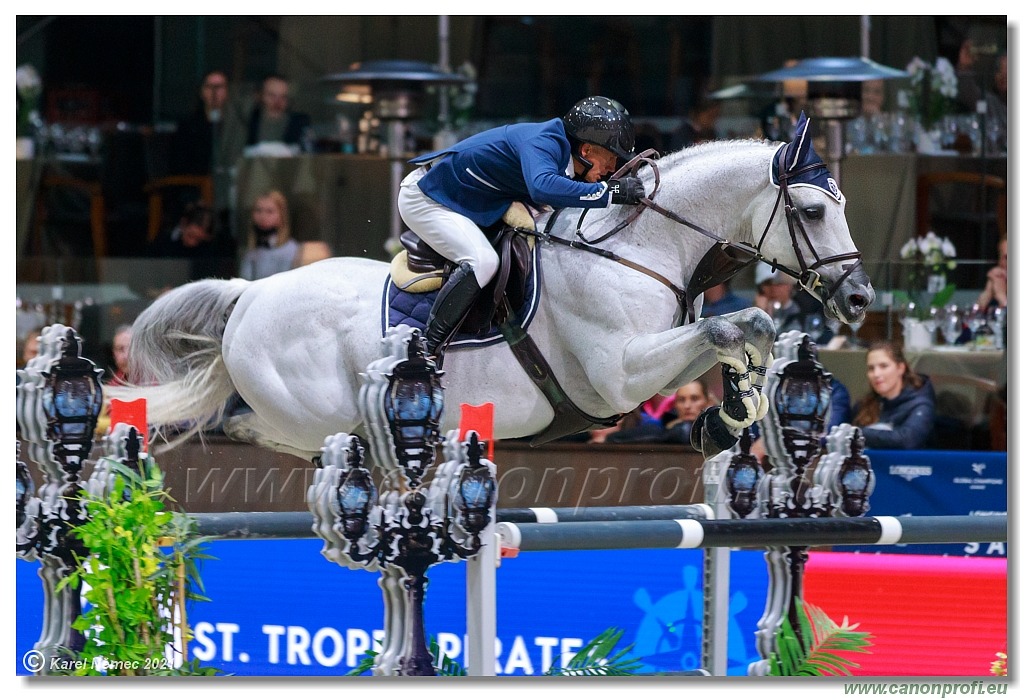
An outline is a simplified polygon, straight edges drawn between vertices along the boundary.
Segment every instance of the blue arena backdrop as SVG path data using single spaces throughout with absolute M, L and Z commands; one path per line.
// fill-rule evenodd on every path
M 617 551 L 522 552 L 517 558 L 505 559 L 497 572 L 499 652 L 495 671 L 500 675 L 542 675 L 554 660 L 568 658 L 586 642 L 612 625 L 624 629 L 622 644 L 633 643 L 635 655 L 645 660 L 644 672 L 699 668 L 703 594 L 701 586 L 702 551 L 692 550 L 629 550 Z M 206 664 L 238 676 L 341 676 L 357 664 L 375 636 L 382 636 L 383 608 L 377 573 L 347 570 L 322 558 L 318 540 L 214 541 L 207 551 L 217 558 L 203 563 L 202 576 L 210 602 L 190 606 L 189 621 L 196 633 L 188 652 Z M 767 595 L 767 573 L 762 551 L 739 551 L 732 556 L 729 655 L 729 675 L 746 675 L 747 664 L 758 659 L 753 635 Z M 428 635 L 435 636 L 446 654 L 465 666 L 465 563 L 445 563 L 431 568 L 424 612 Z M 18 561 L 17 674 L 28 674 L 19 660 L 38 638 L 42 625 L 41 582 L 37 576 L 38 564 Z
M 877 482 L 870 500 L 870 515 L 979 515 L 1007 514 L 1007 452 L 900 451 L 867 450 Z M 1007 557 L 1007 543 L 962 543 L 958 544 L 905 544 L 893 546 L 862 545 L 833 547 L 834 551 L 847 551 L 920 554 L 958 555 Z
M 541 675 L 557 658 L 571 656 L 583 643 L 611 626 L 624 629 L 623 643 L 634 643 L 634 653 L 645 660 L 644 672 L 675 671 L 699 667 L 702 617 L 701 550 L 637 550 L 617 551 L 522 552 L 517 558 L 504 560 L 497 573 L 499 650 L 496 672 L 500 675 Z M 202 576 L 211 602 L 191 606 L 188 619 L 197 634 L 188 651 L 206 664 L 239 676 L 338 676 L 350 670 L 381 633 L 383 609 L 377 574 L 345 569 L 322 558 L 320 540 L 218 540 L 208 550 L 216 559 L 203 563 Z M 871 515 L 937 515 L 1002 513 L 1006 511 L 1006 453 L 881 452 L 868 451 L 878 480 L 871 502 Z M 732 552 L 728 663 L 730 675 L 745 676 L 747 664 L 758 659 L 753 637 L 767 594 L 767 572 L 762 551 L 741 550 Z M 448 562 L 430 569 L 425 615 L 428 634 L 434 635 L 447 655 L 465 665 L 465 564 Z M 38 638 L 42 627 L 42 589 L 37 563 L 17 561 L 17 675 L 28 675 L 20 660 Z M 945 554 L 955 556 L 1006 556 L 1005 545 L 986 543 L 833 548 L 839 550 Z

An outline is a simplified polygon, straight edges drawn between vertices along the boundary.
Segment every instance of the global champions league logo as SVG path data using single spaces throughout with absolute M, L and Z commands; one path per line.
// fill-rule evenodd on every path
M 683 589 L 668 594 L 655 601 L 645 587 L 637 589 L 633 596 L 634 603 L 645 613 L 637 629 L 633 651 L 644 663 L 637 673 L 689 670 L 700 668 L 703 615 L 703 595 L 698 567 L 687 566 L 682 569 Z M 747 607 L 747 596 L 741 591 L 737 591 L 730 597 L 728 628 L 728 674 L 733 675 L 746 675 L 748 665 L 761 659 L 755 649 L 753 656 L 747 646 L 747 638 L 753 639 L 752 634 L 744 634 L 736 617 Z

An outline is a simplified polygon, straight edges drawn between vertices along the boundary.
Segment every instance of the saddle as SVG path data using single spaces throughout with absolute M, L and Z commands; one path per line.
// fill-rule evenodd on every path
M 533 218 L 522 204 L 517 202 L 512 205 L 499 223 L 483 231 L 497 251 L 499 258 L 498 270 L 491 282 L 485 287 L 459 329 L 462 334 L 480 334 L 490 329 L 499 310 L 504 308 L 519 309 L 525 303 L 529 289 L 528 281 L 533 271 L 532 251 L 535 237 L 522 234 L 522 230 L 535 230 Z M 399 290 L 410 294 L 425 294 L 439 289 L 457 267 L 438 253 L 409 229 L 399 236 L 403 249 L 392 260 L 390 272 L 392 281 Z M 507 297 L 507 308 L 502 302 Z

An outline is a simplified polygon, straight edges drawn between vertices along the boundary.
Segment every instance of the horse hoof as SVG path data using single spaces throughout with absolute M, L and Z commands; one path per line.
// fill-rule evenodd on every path
M 696 450 L 702 453 L 704 457 L 708 459 L 732 447 L 737 443 L 739 438 L 732 433 L 723 419 L 720 407 L 714 406 L 704 410 L 694 422 L 691 431 L 691 446 Z

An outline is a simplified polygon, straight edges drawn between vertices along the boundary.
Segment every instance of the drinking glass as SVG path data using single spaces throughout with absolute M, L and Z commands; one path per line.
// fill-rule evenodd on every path
M 940 322 L 940 328 L 946 345 L 954 346 L 962 331 L 962 320 L 958 308 L 954 305 L 950 305 L 944 309 Z
M 977 330 L 987 322 L 986 311 L 981 305 L 974 303 L 969 309 L 964 311 L 963 316 L 963 320 L 970 332 L 971 347 L 973 350 L 976 345 L 974 341 L 977 337 Z
M 851 336 L 848 342 L 852 347 L 864 347 L 864 343 L 856 336 L 864 321 L 857 322 L 851 322 L 847 324 L 851 330 Z

